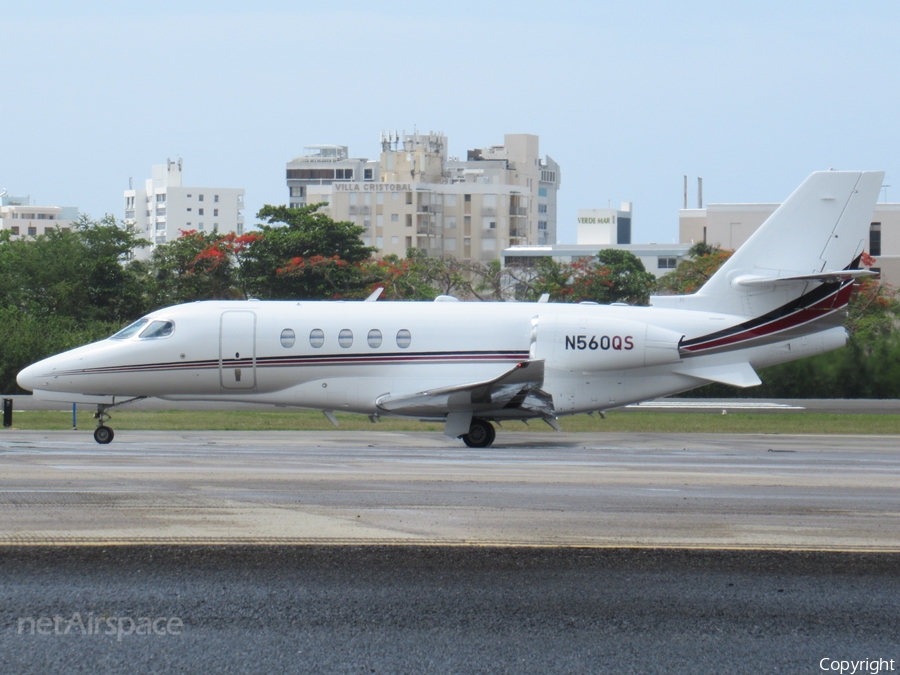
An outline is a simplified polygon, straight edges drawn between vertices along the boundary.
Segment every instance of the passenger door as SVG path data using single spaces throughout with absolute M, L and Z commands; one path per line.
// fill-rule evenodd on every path
M 255 346 L 256 316 L 254 312 L 243 310 L 230 310 L 222 313 L 220 321 L 220 352 L 219 365 L 221 386 L 226 389 L 253 389 L 256 385 L 256 361 Z

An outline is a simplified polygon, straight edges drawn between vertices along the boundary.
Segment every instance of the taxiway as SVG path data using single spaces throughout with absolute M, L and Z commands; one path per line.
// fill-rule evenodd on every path
M 900 551 L 900 457 L 895 436 L 836 436 L 596 434 L 539 434 L 503 432 L 492 449 L 469 449 L 436 433 L 286 432 L 122 432 L 110 446 L 98 446 L 87 432 L 9 432 L 0 435 L 0 542 L 8 544 L 100 543 L 279 543 L 435 544 L 785 548 L 873 551 Z

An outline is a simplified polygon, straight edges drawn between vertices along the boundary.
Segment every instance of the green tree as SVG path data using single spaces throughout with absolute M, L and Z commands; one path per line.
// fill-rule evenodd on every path
M 572 292 L 570 298 L 573 302 L 590 301 L 606 304 L 621 302 L 636 305 L 646 305 L 656 285 L 656 277 L 651 273 L 647 272 L 639 258 L 629 251 L 618 249 L 606 249 L 599 252 L 594 260 L 573 263 Z
M 145 312 L 147 300 L 141 266 L 129 261 L 132 249 L 143 242 L 134 231 L 117 224 L 111 215 L 95 222 L 83 215 L 75 229 L 53 229 L 32 239 L 12 239 L 7 232 L 0 239 L 0 306 L 11 306 L 36 316 L 70 316 L 77 319 L 123 322 Z
M 365 292 L 370 293 L 380 287 L 384 289 L 381 298 L 385 300 L 432 300 L 440 294 L 435 286 L 435 278 L 443 264 L 443 259 L 429 257 L 417 249 L 409 248 L 405 259 L 392 254 L 379 259 L 371 259 L 362 263 L 363 271 L 367 284 Z
M 244 250 L 261 235 L 254 233 L 239 236 L 233 233 L 201 232 L 192 230 L 182 232 L 180 237 L 155 248 L 150 261 L 150 269 L 156 281 L 156 303 L 161 306 L 208 299 L 239 299 L 243 296 L 238 279 L 238 267 L 237 260 Z
M 655 286 L 655 276 L 645 270 L 642 262 L 632 252 L 616 249 L 605 249 L 592 258 L 563 264 L 548 257 L 538 259 L 533 266 L 514 268 L 508 272 L 516 281 L 516 295 L 519 300 L 534 301 L 546 292 L 553 302 L 582 302 L 587 301 L 605 304 L 620 302 L 631 304 L 647 304 Z
M 681 261 L 675 270 L 665 275 L 658 280 L 657 289 L 660 294 L 669 294 L 682 295 L 695 293 L 719 268 L 731 256 L 733 252 L 715 248 L 701 242 L 693 246 L 688 252 L 688 257 Z
M 551 301 L 558 302 L 567 301 L 569 294 L 569 284 L 572 276 L 571 265 L 559 262 L 548 256 L 537 258 L 532 265 L 507 267 L 507 273 L 514 282 L 516 300 L 530 302 L 537 301 L 543 294 L 548 294 Z
M 266 223 L 259 226 L 259 237 L 249 244 L 239 257 L 240 277 L 246 296 L 270 299 L 289 299 L 350 297 L 360 294 L 367 284 L 359 264 L 369 258 L 376 249 L 364 246 L 360 238 L 365 229 L 352 223 L 336 221 L 317 211 L 323 204 L 315 204 L 297 208 L 265 205 L 256 216 Z

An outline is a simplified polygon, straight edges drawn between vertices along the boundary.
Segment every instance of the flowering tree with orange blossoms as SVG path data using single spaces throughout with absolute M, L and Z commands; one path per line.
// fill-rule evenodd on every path
M 361 239 L 365 229 L 349 222 L 339 222 L 318 211 L 322 204 L 313 204 L 298 208 L 282 206 L 264 206 L 256 216 L 265 222 L 259 225 L 258 237 L 238 253 L 240 285 L 248 296 L 264 299 L 323 299 L 353 297 L 360 295 L 366 286 L 360 264 L 369 259 L 375 249 L 364 245 Z
M 151 267 L 157 283 L 157 304 L 163 305 L 207 299 L 232 299 L 244 297 L 239 285 L 237 270 L 240 256 L 260 235 L 253 233 L 238 236 L 234 233 L 201 232 L 194 230 L 183 231 L 179 238 L 155 248 L 151 260 Z
M 533 301 L 548 293 L 552 302 L 596 302 L 602 304 L 617 302 L 641 305 L 646 305 L 655 287 L 655 276 L 645 270 L 642 262 L 630 252 L 616 249 L 604 249 L 592 258 L 566 263 L 555 261 L 550 257 L 538 259 L 533 266 L 508 269 L 508 274 L 515 280 L 517 300 Z

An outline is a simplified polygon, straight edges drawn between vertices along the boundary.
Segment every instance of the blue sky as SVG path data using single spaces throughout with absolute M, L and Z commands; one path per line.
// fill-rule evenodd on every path
M 352 156 L 377 157 L 381 130 L 440 131 L 448 135 L 451 155 L 464 155 L 466 149 L 502 143 L 504 133 L 539 134 L 542 152 L 562 164 L 558 238 L 574 242 L 576 210 L 634 201 L 634 242 L 670 242 L 677 238 L 677 212 L 683 201 L 683 175 L 689 175 L 690 206 L 696 204 L 696 176 L 704 178 L 704 202 L 780 202 L 812 171 L 826 168 L 887 170 L 888 200 L 900 201 L 899 67 L 900 5 L 896 0 L 712 2 L 497 2 L 461 0 L 451 3 L 234 1 L 129 3 L 0 0 L 4 33 L 0 43 L 0 68 L 5 82 L 0 103 L 0 187 L 40 202 L 77 207 L 97 218 L 107 212 L 123 217 L 122 194 L 131 176 L 139 185 L 166 158 L 183 157 L 187 185 L 246 188 L 248 223 L 263 203 L 285 203 L 284 164 L 310 144 L 348 144 Z

